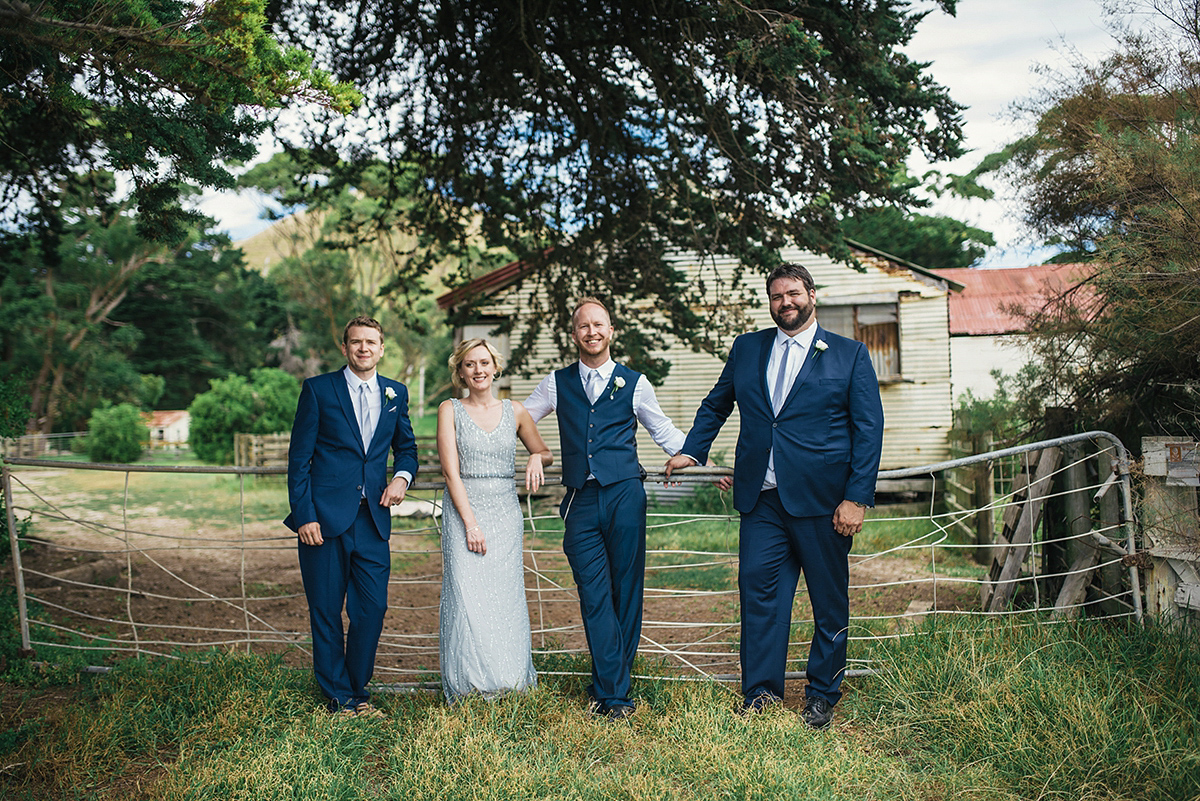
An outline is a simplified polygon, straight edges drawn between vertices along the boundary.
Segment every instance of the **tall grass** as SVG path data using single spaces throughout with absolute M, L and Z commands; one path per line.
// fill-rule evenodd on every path
M 1025 788 L 1031 797 L 1084 798 L 1194 799 L 1200 796 L 1200 652 L 1193 633 L 1152 626 L 1143 630 L 1132 624 L 1083 623 L 1019 627 L 1001 622 L 948 625 L 944 620 L 931 625 L 918 636 L 876 647 L 888 670 L 866 682 L 856 704 L 859 713 L 871 717 L 883 745 L 922 752 L 927 759 L 986 766 L 999 785 Z
M 375 696 L 391 717 L 382 723 L 325 715 L 309 674 L 264 658 L 213 654 L 206 663 L 131 660 L 74 688 L 36 691 L 10 683 L 3 686 L 5 727 L 17 735 L 0 738 L 0 798 L 21 799 L 459 799 L 568 798 L 588 799 L 791 798 L 852 799 L 1187 799 L 1200 797 L 1200 650 L 1193 639 L 1168 630 L 1087 623 L 1038 627 L 989 622 L 973 626 L 933 625 L 911 638 L 877 643 L 873 655 L 886 669 L 875 677 L 850 681 L 833 729 L 810 733 L 791 707 L 747 719 L 733 715 L 734 692 L 713 683 L 635 682 L 640 707 L 631 724 L 606 724 L 585 713 L 580 679 L 544 675 L 536 691 L 489 702 L 474 698 L 449 708 L 435 694 Z M 585 666 L 542 663 L 542 669 Z

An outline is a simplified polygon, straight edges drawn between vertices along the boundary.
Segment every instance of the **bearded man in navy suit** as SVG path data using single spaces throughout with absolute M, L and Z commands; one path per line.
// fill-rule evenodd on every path
M 371 678 L 386 607 L 390 562 L 390 507 L 402 501 L 417 469 L 417 450 L 407 409 L 408 392 L 403 384 L 377 375 L 376 366 L 385 351 L 381 323 L 360 315 L 345 325 L 341 350 L 347 361 L 346 368 L 307 379 L 303 384 L 290 441 L 288 479 L 290 513 L 284 523 L 298 534 L 299 561 L 310 614 L 313 648 L 314 673 L 331 711 L 381 718 L 382 713 L 370 704 L 367 684 Z M 387 480 L 388 451 L 393 454 L 394 476 Z M 342 614 L 343 604 L 350 623 L 343 633 Z
M 821 329 L 815 315 L 816 291 L 812 277 L 803 265 L 786 263 L 773 270 L 766 281 L 771 316 L 778 327 L 737 336 L 718 382 L 701 404 L 681 453 L 668 460 L 666 472 L 704 462 L 714 439 L 736 403 L 741 417 L 733 477 L 734 506 L 740 513 L 739 574 L 743 711 L 754 712 L 782 699 L 793 599 L 801 571 L 804 575 L 816 621 L 807 666 L 805 724 L 816 729 L 831 723 L 845 668 L 848 621 L 848 559 L 853 535 L 861 531 L 866 508 L 872 506 L 882 447 L 883 413 L 877 378 L 865 345 Z

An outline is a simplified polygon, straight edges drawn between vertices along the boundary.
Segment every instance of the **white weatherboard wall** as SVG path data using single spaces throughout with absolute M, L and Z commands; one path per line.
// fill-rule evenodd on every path
M 948 433 L 952 420 L 950 352 L 946 290 L 942 284 L 892 262 L 870 256 L 865 272 L 798 249 L 784 249 L 783 258 L 806 265 L 817 283 L 817 319 L 823 299 L 852 304 L 856 298 L 893 298 L 898 305 L 900 342 L 901 380 L 880 385 L 885 414 L 883 469 L 935 462 L 948 458 Z M 667 380 L 655 391 L 664 410 L 685 433 L 690 427 L 698 405 L 716 381 L 725 363 L 711 354 L 694 352 L 677 340 L 670 340 L 665 348 L 653 355 L 665 357 L 673 364 Z M 750 304 L 719 298 L 713 288 L 731 276 L 737 263 L 731 259 L 710 259 L 702 266 L 693 254 L 679 254 L 672 261 L 694 281 L 702 278 L 708 291 L 705 313 L 714 306 L 739 319 L 742 332 L 773 326 L 767 307 L 763 275 L 753 273 L 746 280 Z M 530 308 L 529 293 L 536 290 L 532 281 L 519 288 L 502 290 L 480 311 L 489 318 L 520 317 L 522 310 Z M 736 409 L 713 445 L 713 454 L 731 464 L 740 425 Z M 565 363 L 548 333 L 542 332 L 528 363 L 545 369 Z M 667 457 L 642 429 L 639 433 L 639 458 L 647 467 L 661 465 Z M 529 378 L 511 377 L 511 397 L 522 401 L 541 379 L 541 374 Z M 559 453 L 557 424 L 552 414 L 538 426 L 551 448 Z M 731 336 L 720 344 L 727 350 L 732 341 Z M 512 341 L 519 341 L 519 331 L 514 331 Z
M 952 336 L 950 340 L 952 367 L 952 388 L 955 405 L 968 389 L 976 399 L 991 399 L 995 394 L 997 386 L 991 371 L 998 369 L 1008 376 L 1014 376 L 1027 364 L 1035 360 L 1025 335 L 1021 334 Z

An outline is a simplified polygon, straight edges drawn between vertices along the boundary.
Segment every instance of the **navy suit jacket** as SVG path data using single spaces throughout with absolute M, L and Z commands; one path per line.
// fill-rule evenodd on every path
M 795 517 L 829 516 L 844 499 L 872 505 L 882 447 L 883 413 L 877 378 L 864 344 L 818 328 L 814 341 L 777 418 L 772 410 L 766 372 L 777 328 L 737 336 L 718 382 L 701 404 L 682 451 L 704 465 L 712 443 L 736 403 L 741 416 L 734 468 L 734 507 L 743 514 L 753 510 L 762 487 L 772 447 L 778 491 L 785 510 Z M 822 351 L 816 344 L 823 341 L 828 346 Z
M 354 522 L 364 491 L 377 529 L 384 540 L 390 536 L 390 510 L 378 504 L 389 479 L 387 472 L 388 452 L 394 453 L 394 471 L 406 471 L 415 476 L 418 466 L 416 445 L 407 408 L 408 393 L 405 384 L 377 375 L 382 399 L 380 415 L 369 448 L 364 450 L 356 417 L 343 370 L 308 378 L 303 384 L 291 436 L 288 459 L 288 489 L 291 512 L 283 523 L 294 531 L 308 522 L 319 522 L 324 538 L 335 537 L 348 530 Z M 391 399 L 386 396 L 389 389 L 394 393 Z

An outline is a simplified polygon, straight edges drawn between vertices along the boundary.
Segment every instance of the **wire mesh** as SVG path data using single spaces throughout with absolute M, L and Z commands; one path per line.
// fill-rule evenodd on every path
M 308 664 L 308 620 L 292 534 L 282 526 L 287 501 L 282 469 L 101 465 L 9 458 L 3 476 L 14 540 L 12 550 L 26 648 L 61 647 L 122 655 L 194 658 L 208 648 L 281 653 L 289 664 Z M 1124 564 L 1135 549 L 1130 528 L 1129 476 L 1124 450 L 1110 434 L 1092 433 L 957 460 L 881 473 L 881 477 L 931 476 L 936 487 L 947 469 L 984 462 L 1003 466 L 1006 491 L 978 508 L 941 510 L 935 492 L 927 504 L 883 507 L 869 516 L 851 555 L 850 672 L 871 670 L 868 642 L 920 633 L 918 623 L 931 617 L 999 616 L 1039 623 L 1081 612 L 1141 618 L 1137 570 Z M 713 490 L 698 490 L 709 509 L 652 507 L 649 517 L 641 676 L 736 679 L 738 667 L 737 516 Z M 998 520 L 1032 501 L 1016 494 L 1013 463 L 1067 442 L 1093 442 L 1095 450 L 1056 467 L 1050 481 L 1085 462 L 1094 481 L 1043 493 L 1043 504 L 1084 492 L 1093 504 L 1115 487 L 1120 499 L 1118 520 L 1096 520 L 1084 530 L 1038 530 L 1022 563 L 1010 605 L 994 612 L 980 610 L 980 596 L 990 580 L 987 566 L 974 558 L 984 546 L 961 536 L 958 525 L 982 512 Z M 441 574 L 439 481 L 418 480 L 410 494 L 428 517 L 396 517 L 391 543 L 393 563 L 388 612 L 376 667 L 376 681 L 429 685 L 437 680 L 437 613 Z M 526 584 L 535 653 L 557 674 L 552 660 L 587 653 L 571 570 L 561 550 L 561 522 L 548 500 L 525 496 Z M 1095 576 L 1085 599 L 1056 607 L 1054 592 L 1073 571 L 1050 568 L 1055 550 L 1093 548 L 1102 554 L 1086 569 Z M 794 603 L 789 675 L 801 676 L 813 620 L 802 577 Z M 687 486 L 702 486 L 727 469 L 694 468 L 674 476 Z M 662 473 L 651 473 L 647 483 L 662 482 Z

